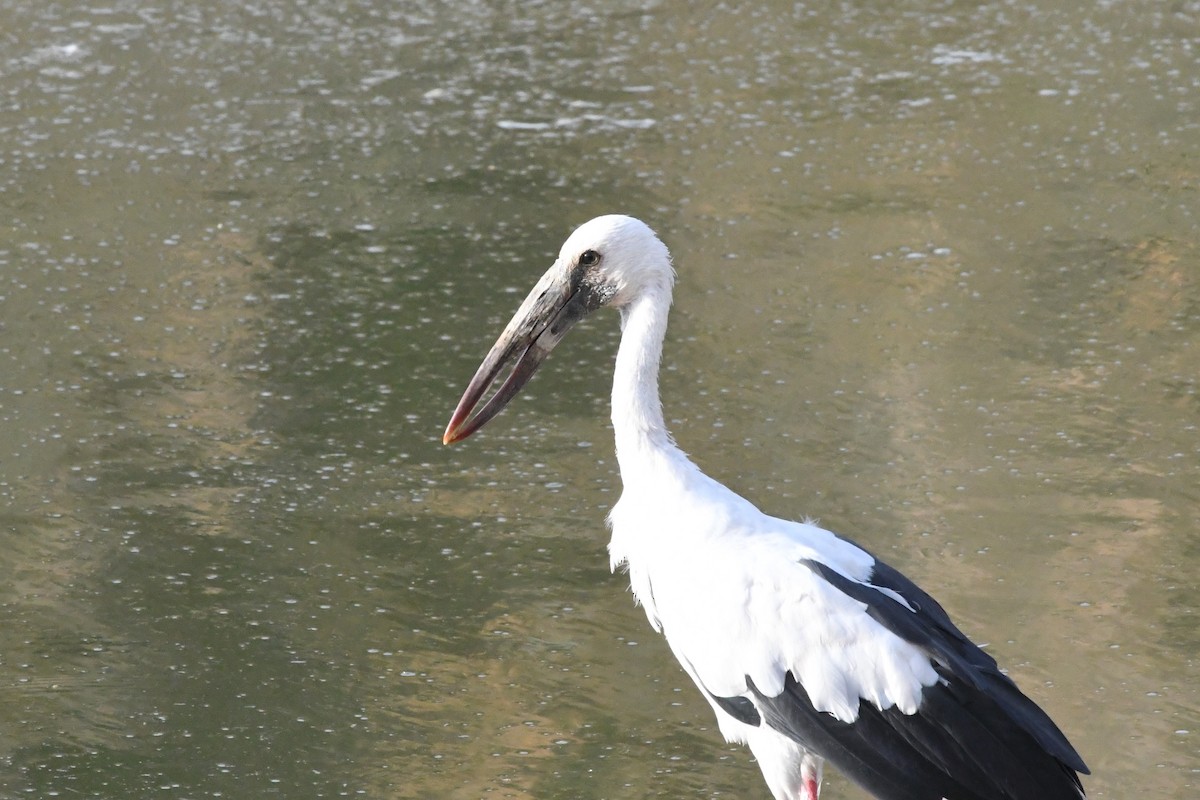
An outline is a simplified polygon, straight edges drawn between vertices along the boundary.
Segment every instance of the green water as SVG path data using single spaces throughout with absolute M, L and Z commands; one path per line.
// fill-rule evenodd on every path
M 621 211 L 646 218 L 672 248 L 680 274 L 662 379 L 666 412 L 678 440 L 707 471 L 779 516 L 809 516 L 864 543 L 929 589 L 1067 731 L 1095 772 L 1084 783 L 1092 797 L 1192 798 L 1200 770 L 1199 535 L 1200 238 L 1195 4 L 1016 4 L 907 2 L 730 8 L 718 4 L 220 3 L 7 4 L 0 44 L 0 209 L 0 657 L 0 797 L 767 798 L 749 753 L 724 745 L 704 704 L 607 565 L 603 519 L 619 490 L 606 413 L 616 320 L 602 314 L 577 329 L 515 404 L 475 439 L 448 450 L 439 433 L 478 360 L 573 226 L 600 212 Z M 837 774 L 827 774 L 824 798 L 863 798 Z

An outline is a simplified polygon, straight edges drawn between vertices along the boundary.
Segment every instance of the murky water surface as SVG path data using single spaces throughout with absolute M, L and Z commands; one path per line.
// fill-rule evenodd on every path
M 438 434 L 475 364 L 570 228 L 597 213 L 618 210 L 645 217 L 672 247 L 681 272 L 662 388 L 677 439 L 708 470 L 777 515 L 811 516 L 863 542 L 927 586 L 1069 732 L 1096 773 L 1085 782 L 1093 797 L 1195 798 L 1200 777 L 1200 219 L 1200 3 L 878 2 L 730 7 L 674 3 L 117 3 L 6 3 L 0 46 L 0 537 L 0 793 L 3 797 L 766 798 L 749 754 L 723 744 L 706 708 L 606 564 L 604 517 L 619 491 L 606 414 L 616 319 L 603 315 L 575 331 L 519 402 L 474 441 L 446 450 Z M 828 776 L 825 797 L 863 797 L 836 774 Z

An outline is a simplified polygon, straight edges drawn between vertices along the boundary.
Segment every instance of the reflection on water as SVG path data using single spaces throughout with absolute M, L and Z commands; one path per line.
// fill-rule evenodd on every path
M 619 490 L 605 415 L 616 322 L 601 317 L 575 332 L 521 399 L 475 441 L 448 451 L 437 438 L 464 380 L 566 231 L 592 214 L 616 209 L 648 218 L 673 248 L 681 276 L 662 385 L 676 437 L 708 471 L 779 515 L 811 515 L 867 544 L 932 590 L 1062 724 L 1097 773 L 1085 783 L 1093 796 L 1191 797 L 1198 778 L 1197 626 L 1200 278 L 1195 210 L 1195 50 L 1200 9 L 1156 4 L 799 7 L 778 3 L 743 12 L 620 2 L 586 13 L 567 5 L 405 4 L 10 8 L 0 69 L 9 100 L 0 110 L 0 198 L 8 221 L 0 252 L 0 513 L 6 557 L 0 571 L 0 685 L 4 686 L 0 796 L 764 797 L 749 755 L 722 744 L 711 718 L 606 563 L 603 518 Z M 862 797 L 833 775 L 826 796 Z

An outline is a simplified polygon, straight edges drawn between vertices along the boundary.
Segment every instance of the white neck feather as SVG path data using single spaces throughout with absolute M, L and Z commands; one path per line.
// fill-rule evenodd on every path
M 684 456 L 676 447 L 665 425 L 661 404 L 658 379 L 662 350 L 671 298 L 669 283 L 648 288 L 621 310 L 622 336 L 615 364 L 611 412 L 622 479 L 627 491 L 661 470 L 665 461 Z

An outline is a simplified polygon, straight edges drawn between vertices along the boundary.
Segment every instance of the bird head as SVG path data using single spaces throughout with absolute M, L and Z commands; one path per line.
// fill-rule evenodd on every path
M 674 277 L 667 248 L 647 225 L 632 217 L 608 214 L 594 219 L 577 228 L 563 244 L 557 259 L 532 289 L 482 362 L 460 400 L 443 435 L 443 442 L 448 444 L 465 439 L 494 417 L 525 385 L 548 354 L 580 319 L 603 305 L 622 308 L 649 292 L 669 292 Z M 480 406 L 481 400 L 509 362 L 514 364 L 500 387 Z

